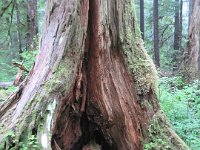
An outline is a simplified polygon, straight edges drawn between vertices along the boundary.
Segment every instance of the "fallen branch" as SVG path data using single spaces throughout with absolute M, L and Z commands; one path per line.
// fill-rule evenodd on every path
M 14 62 L 13 65 L 17 67 L 21 70 L 28 72 L 30 71 L 27 69 L 21 64 Z
M 0 88 L 8 88 L 8 87 L 13 85 L 13 82 L 0 82 Z

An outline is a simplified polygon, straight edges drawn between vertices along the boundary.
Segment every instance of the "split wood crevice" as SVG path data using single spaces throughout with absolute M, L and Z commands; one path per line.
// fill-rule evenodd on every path
M 123 55 L 120 51 L 121 47 L 119 43 L 113 43 L 112 31 L 107 27 L 102 28 L 100 24 L 99 3 L 98 1 L 90 0 L 89 2 L 88 25 L 87 35 L 85 39 L 84 55 L 79 64 L 76 81 L 75 85 L 63 100 L 58 109 L 54 129 L 53 127 L 52 146 L 55 149 L 70 149 L 77 150 L 86 149 L 90 143 L 95 141 L 103 150 L 110 149 L 142 149 L 141 139 L 142 141 L 142 131 L 147 127 L 149 116 L 153 116 L 153 112 L 148 112 L 142 108 L 137 99 L 136 92 L 133 79 L 129 72 L 124 62 Z M 87 4 L 86 0 L 82 2 Z M 115 31 L 115 35 L 119 31 Z

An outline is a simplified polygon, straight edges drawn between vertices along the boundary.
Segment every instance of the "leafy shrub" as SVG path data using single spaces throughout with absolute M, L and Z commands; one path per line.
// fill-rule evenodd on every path
M 161 107 L 166 114 L 170 120 L 170 121 L 178 135 L 186 142 L 191 149 L 196 150 L 200 147 L 200 93 L 200 81 L 197 80 L 190 84 L 185 84 L 181 77 L 164 77 L 160 79 L 159 90 L 159 98 L 160 96 Z
M 34 62 L 35 62 L 36 56 L 38 52 L 39 51 L 35 50 L 33 51 L 24 51 L 21 55 L 23 59 L 23 65 L 29 70 L 31 70 L 32 67 Z
M 11 93 L 14 92 L 17 88 L 13 86 L 10 87 L 9 87 L 6 89 L 0 88 L 0 103 L 6 100 Z

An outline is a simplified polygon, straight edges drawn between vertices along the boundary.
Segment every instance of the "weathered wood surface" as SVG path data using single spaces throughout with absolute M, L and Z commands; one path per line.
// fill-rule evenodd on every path
M 0 82 L 0 88 L 8 88 L 8 87 L 13 85 L 13 82 Z
M 14 129 L 16 137 L 15 140 L 20 142 L 32 135 L 36 136 L 43 149 L 61 149 L 65 150 L 74 149 L 74 150 L 85 149 L 90 145 L 100 146 L 104 149 L 137 150 L 143 149 L 142 141 L 147 140 L 148 134 L 148 127 L 153 117 L 155 119 L 160 109 L 156 95 L 156 81 L 155 67 L 143 48 L 142 43 L 139 36 L 140 34 L 136 24 L 132 0 L 107 0 L 103 1 L 99 0 L 56 0 L 52 1 L 48 1 L 44 29 L 42 34 L 40 51 L 32 74 L 26 82 L 19 96 L 17 103 L 12 103 L 13 112 L 4 111 L 3 116 L 0 120 L 7 118 L 3 125 L 4 128 Z M 181 143 L 181 139 L 175 138 L 176 144 L 171 145 L 175 147 Z M 163 128 L 166 127 L 165 121 L 161 121 Z M 167 131 L 166 134 L 171 136 L 171 132 Z M 3 143 L 6 145 L 13 143 Z

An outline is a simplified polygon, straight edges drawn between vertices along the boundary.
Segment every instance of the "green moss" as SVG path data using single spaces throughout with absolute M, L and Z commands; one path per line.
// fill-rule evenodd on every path
M 75 56 L 73 58 L 71 57 L 65 56 L 58 65 L 58 67 L 54 67 L 57 69 L 55 70 L 53 70 L 53 74 L 52 78 L 51 78 L 43 83 L 46 93 L 53 93 L 58 92 L 64 95 L 66 91 L 70 88 L 70 85 L 74 82 L 75 82 L 73 77 L 76 73 L 77 67 L 77 63 L 74 63 L 74 59 L 80 60 L 80 55 L 77 55 L 77 58 L 74 58 Z
M 64 94 L 67 90 L 69 87 L 69 82 L 66 81 L 69 80 L 71 74 L 73 73 L 68 69 L 68 63 L 64 60 L 62 60 L 62 61 L 57 69 L 54 73 L 52 78 L 41 85 L 41 90 L 39 90 L 38 94 L 37 92 L 33 99 L 28 101 L 23 110 L 21 113 L 20 118 L 19 118 L 15 128 L 16 132 L 14 133 L 15 135 L 15 140 L 17 144 L 16 147 L 20 147 L 21 146 L 25 143 L 30 142 L 28 140 L 30 137 L 39 135 L 43 133 L 49 133 L 46 129 L 47 118 L 48 114 L 53 115 L 53 111 L 48 109 L 51 107 L 47 107 L 52 104 L 54 105 L 54 110 L 56 104 L 54 104 L 55 99 L 54 95 L 56 94 L 54 93 L 60 94 L 60 93 Z M 52 135 L 48 135 L 50 140 L 51 136 Z M 74 81 L 69 81 L 72 82 Z
M 162 111 L 158 111 L 153 117 L 149 125 L 148 130 L 148 135 L 146 139 L 147 140 L 143 142 L 144 148 L 146 150 L 157 150 L 161 149 L 170 150 L 178 149 L 183 150 L 189 150 L 189 149 L 186 145 L 171 129 L 171 127 Z M 168 136 L 171 135 L 171 137 Z
M 25 143 L 29 141 L 26 141 L 33 136 L 38 136 L 40 133 L 47 132 L 45 124 L 47 123 L 47 115 L 52 112 L 48 110 L 48 104 L 51 104 L 58 95 L 64 96 L 66 91 L 69 89 L 74 82 L 74 74 L 76 74 L 77 66 L 76 60 L 80 60 L 80 56 L 82 52 L 82 45 L 82 41 L 83 32 L 86 32 L 86 28 L 84 29 L 80 27 L 79 21 L 79 17 L 74 17 L 76 20 L 72 22 L 72 28 L 67 36 L 73 37 L 71 41 L 67 41 L 65 49 L 60 64 L 52 63 L 52 65 L 59 65 L 57 66 L 50 66 L 57 69 L 53 71 L 52 77 L 45 81 L 43 84 L 39 85 L 41 89 L 37 90 L 37 94 L 33 96 L 33 99 L 28 100 L 28 102 L 23 109 L 21 113 L 19 118 L 18 118 L 16 126 L 14 127 L 16 132 L 14 133 L 15 139 L 19 144 L 17 144 L 21 146 Z M 70 57 L 71 53 L 70 54 L 66 51 L 72 51 L 72 48 L 75 53 L 73 57 Z M 72 15 L 76 15 L 77 11 L 74 10 Z M 52 6 L 49 8 L 53 9 L 53 4 Z M 67 38 L 63 41 L 68 40 Z M 33 132 L 38 132 L 34 134 Z M 77 7 L 79 7 L 80 3 Z M 66 38 L 65 36 L 62 38 Z
M 11 131 L 8 131 L 6 136 L 4 138 L 2 142 L 1 140 L 0 149 L 4 149 L 8 150 L 6 149 L 13 150 L 20 149 L 27 150 L 25 149 L 29 150 L 27 149 L 36 150 L 40 150 L 40 147 L 38 142 L 37 141 L 36 137 L 33 135 L 30 136 L 26 139 L 22 141 L 24 142 L 19 142 L 17 138 L 16 139 L 16 135 L 13 131 L 9 130 Z
M 122 50 L 125 56 L 125 60 L 128 67 L 131 73 L 133 74 L 136 86 L 138 96 L 139 95 L 148 95 L 148 93 L 152 91 L 155 94 L 157 94 L 157 72 L 155 67 L 152 61 L 145 50 L 143 46 L 143 42 L 140 37 L 140 32 L 136 23 L 135 18 L 135 12 L 133 8 L 133 2 L 128 0 L 125 4 L 124 17 L 125 15 L 124 24 L 124 30 L 120 30 L 120 38 L 122 45 Z
M 0 144 L 0 149 L 3 149 L 1 150 L 6 149 L 7 149 L 11 148 L 14 143 L 15 145 L 15 137 L 14 133 L 10 130 L 9 130 L 6 135 L 3 139 Z

